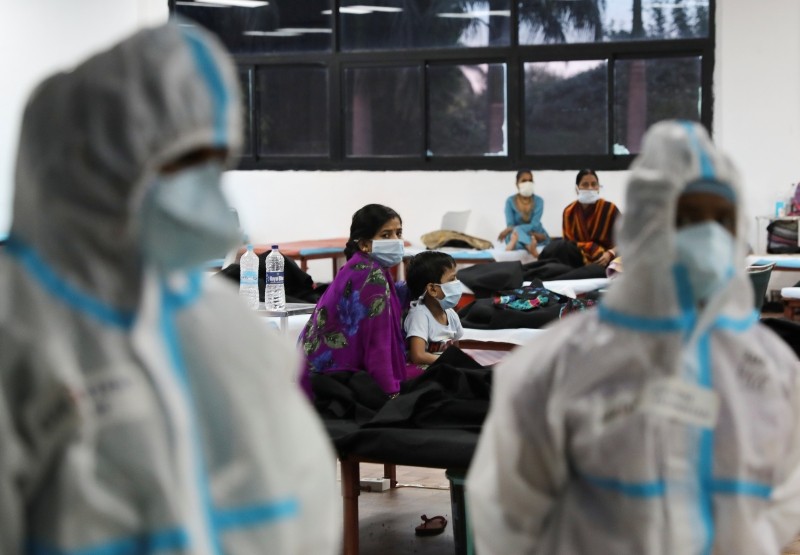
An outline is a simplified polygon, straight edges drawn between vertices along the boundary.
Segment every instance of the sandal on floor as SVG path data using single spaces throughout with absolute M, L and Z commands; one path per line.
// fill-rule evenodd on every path
M 423 520 L 423 524 L 418 525 L 415 529 L 416 535 L 421 536 L 430 536 L 439 534 L 443 532 L 447 524 L 446 518 L 442 516 L 436 516 L 429 518 L 425 515 L 421 515 L 421 519 Z

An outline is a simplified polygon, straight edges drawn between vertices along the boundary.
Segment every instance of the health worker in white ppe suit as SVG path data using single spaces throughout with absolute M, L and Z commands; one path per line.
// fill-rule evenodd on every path
M 221 255 L 238 241 L 236 222 L 219 189 L 223 165 L 237 156 L 241 131 L 236 69 L 219 43 L 201 29 L 170 24 L 138 33 L 71 70 L 46 79 L 32 95 L 23 117 L 10 238 L 0 257 L 0 554 L 125 555 L 190 553 L 194 555 L 333 554 L 341 549 L 334 455 L 320 422 L 291 379 L 300 363 L 292 348 L 273 335 L 239 299 L 235 286 L 201 280 L 200 264 Z
M 592 553 L 615 555 L 776 555 L 800 528 L 800 395 L 797 359 L 781 339 L 759 324 L 744 263 L 746 221 L 737 174 L 728 159 L 716 149 L 700 124 L 669 121 L 656 124 L 646 134 L 641 154 L 632 165 L 619 241 L 626 268 L 595 309 L 566 319 L 496 367 L 491 407 L 467 479 L 467 493 L 478 554 L 485 555 L 569 555 Z

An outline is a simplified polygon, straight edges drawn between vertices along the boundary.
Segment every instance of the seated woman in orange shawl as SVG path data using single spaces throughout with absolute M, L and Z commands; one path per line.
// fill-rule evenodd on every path
M 600 198 L 600 186 L 596 171 L 589 169 L 583 169 L 576 176 L 576 186 L 577 200 L 566 207 L 563 212 L 563 238 L 576 243 L 582 254 L 585 264 L 594 263 L 606 268 L 617 255 L 612 239 L 615 223 L 620 213 L 619 209 L 611 202 Z

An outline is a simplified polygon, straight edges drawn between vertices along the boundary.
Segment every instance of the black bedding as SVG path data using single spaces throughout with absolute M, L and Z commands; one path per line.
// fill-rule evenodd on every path
M 463 327 L 467 328 L 488 330 L 493 329 L 524 328 L 538 329 L 559 318 L 562 310 L 562 304 L 556 304 L 526 312 L 514 310 L 506 310 L 495 305 L 492 298 L 478 299 L 458 312 Z
M 545 289 L 541 280 L 535 279 L 528 285 L 505 291 L 500 291 L 489 298 L 480 298 L 459 310 L 458 315 L 464 328 L 481 329 L 495 329 L 524 328 L 539 329 L 551 322 L 571 313 L 584 310 L 594 305 L 594 300 L 576 299 Z
M 401 394 L 390 400 L 366 372 L 338 372 L 314 375 L 311 380 L 315 407 L 320 415 L 340 456 L 349 455 L 407 465 L 466 468 L 473 455 L 482 424 L 488 410 L 491 385 L 491 369 L 480 365 L 457 348 L 451 347 L 419 377 L 402 383 Z
M 555 259 L 542 259 L 523 265 L 519 261 L 507 262 L 492 262 L 484 264 L 477 264 L 458 271 L 457 276 L 474 294 L 476 298 L 486 298 L 497 292 L 519 288 L 525 281 L 604 278 L 606 274 L 605 268 L 595 264 L 572 266 Z

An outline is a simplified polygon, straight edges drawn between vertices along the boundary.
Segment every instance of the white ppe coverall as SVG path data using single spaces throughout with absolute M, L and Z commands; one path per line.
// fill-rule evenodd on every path
M 752 289 L 744 268 L 746 220 L 735 170 L 698 124 L 670 121 L 657 124 L 647 132 L 641 155 L 634 161 L 626 194 L 625 214 L 618 236 L 625 268 L 595 309 L 565 319 L 499 364 L 495 371 L 491 407 L 466 479 L 467 503 L 475 535 L 476 551 L 482 555 L 571 555 L 592 553 L 614 555 L 777 555 L 800 528 L 800 406 L 797 359 L 781 339 L 757 322 Z M 727 281 L 711 295 L 701 310 L 694 304 L 685 265 L 676 264 L 676 202 L 685 185 L 704 180 L 730 185 L 738 200 L 735 245 Z
M 17 165 L 12 227 L 8 244 L 0 252 L 0 554 L 87 555 L 199 554 L 203 555 L 332 554 L 340 550 L 340 521 L 333 452 L 319 420 L 290 377 L 300 364 L 293 348 L 268 330 L 239 299 L 234 286 L 202 281 L 200 271 L 182 271 L 163 277 L 142 261 L 136 230 L 138 206 L 163 164 L 203 147 L 222 148 L 235 158 L 242 138 L 237 72 L 219 42 L 201 29 L 170 24 L 138 33 L 71 70 L 46 79 L 33 94 L 24 113 Z

